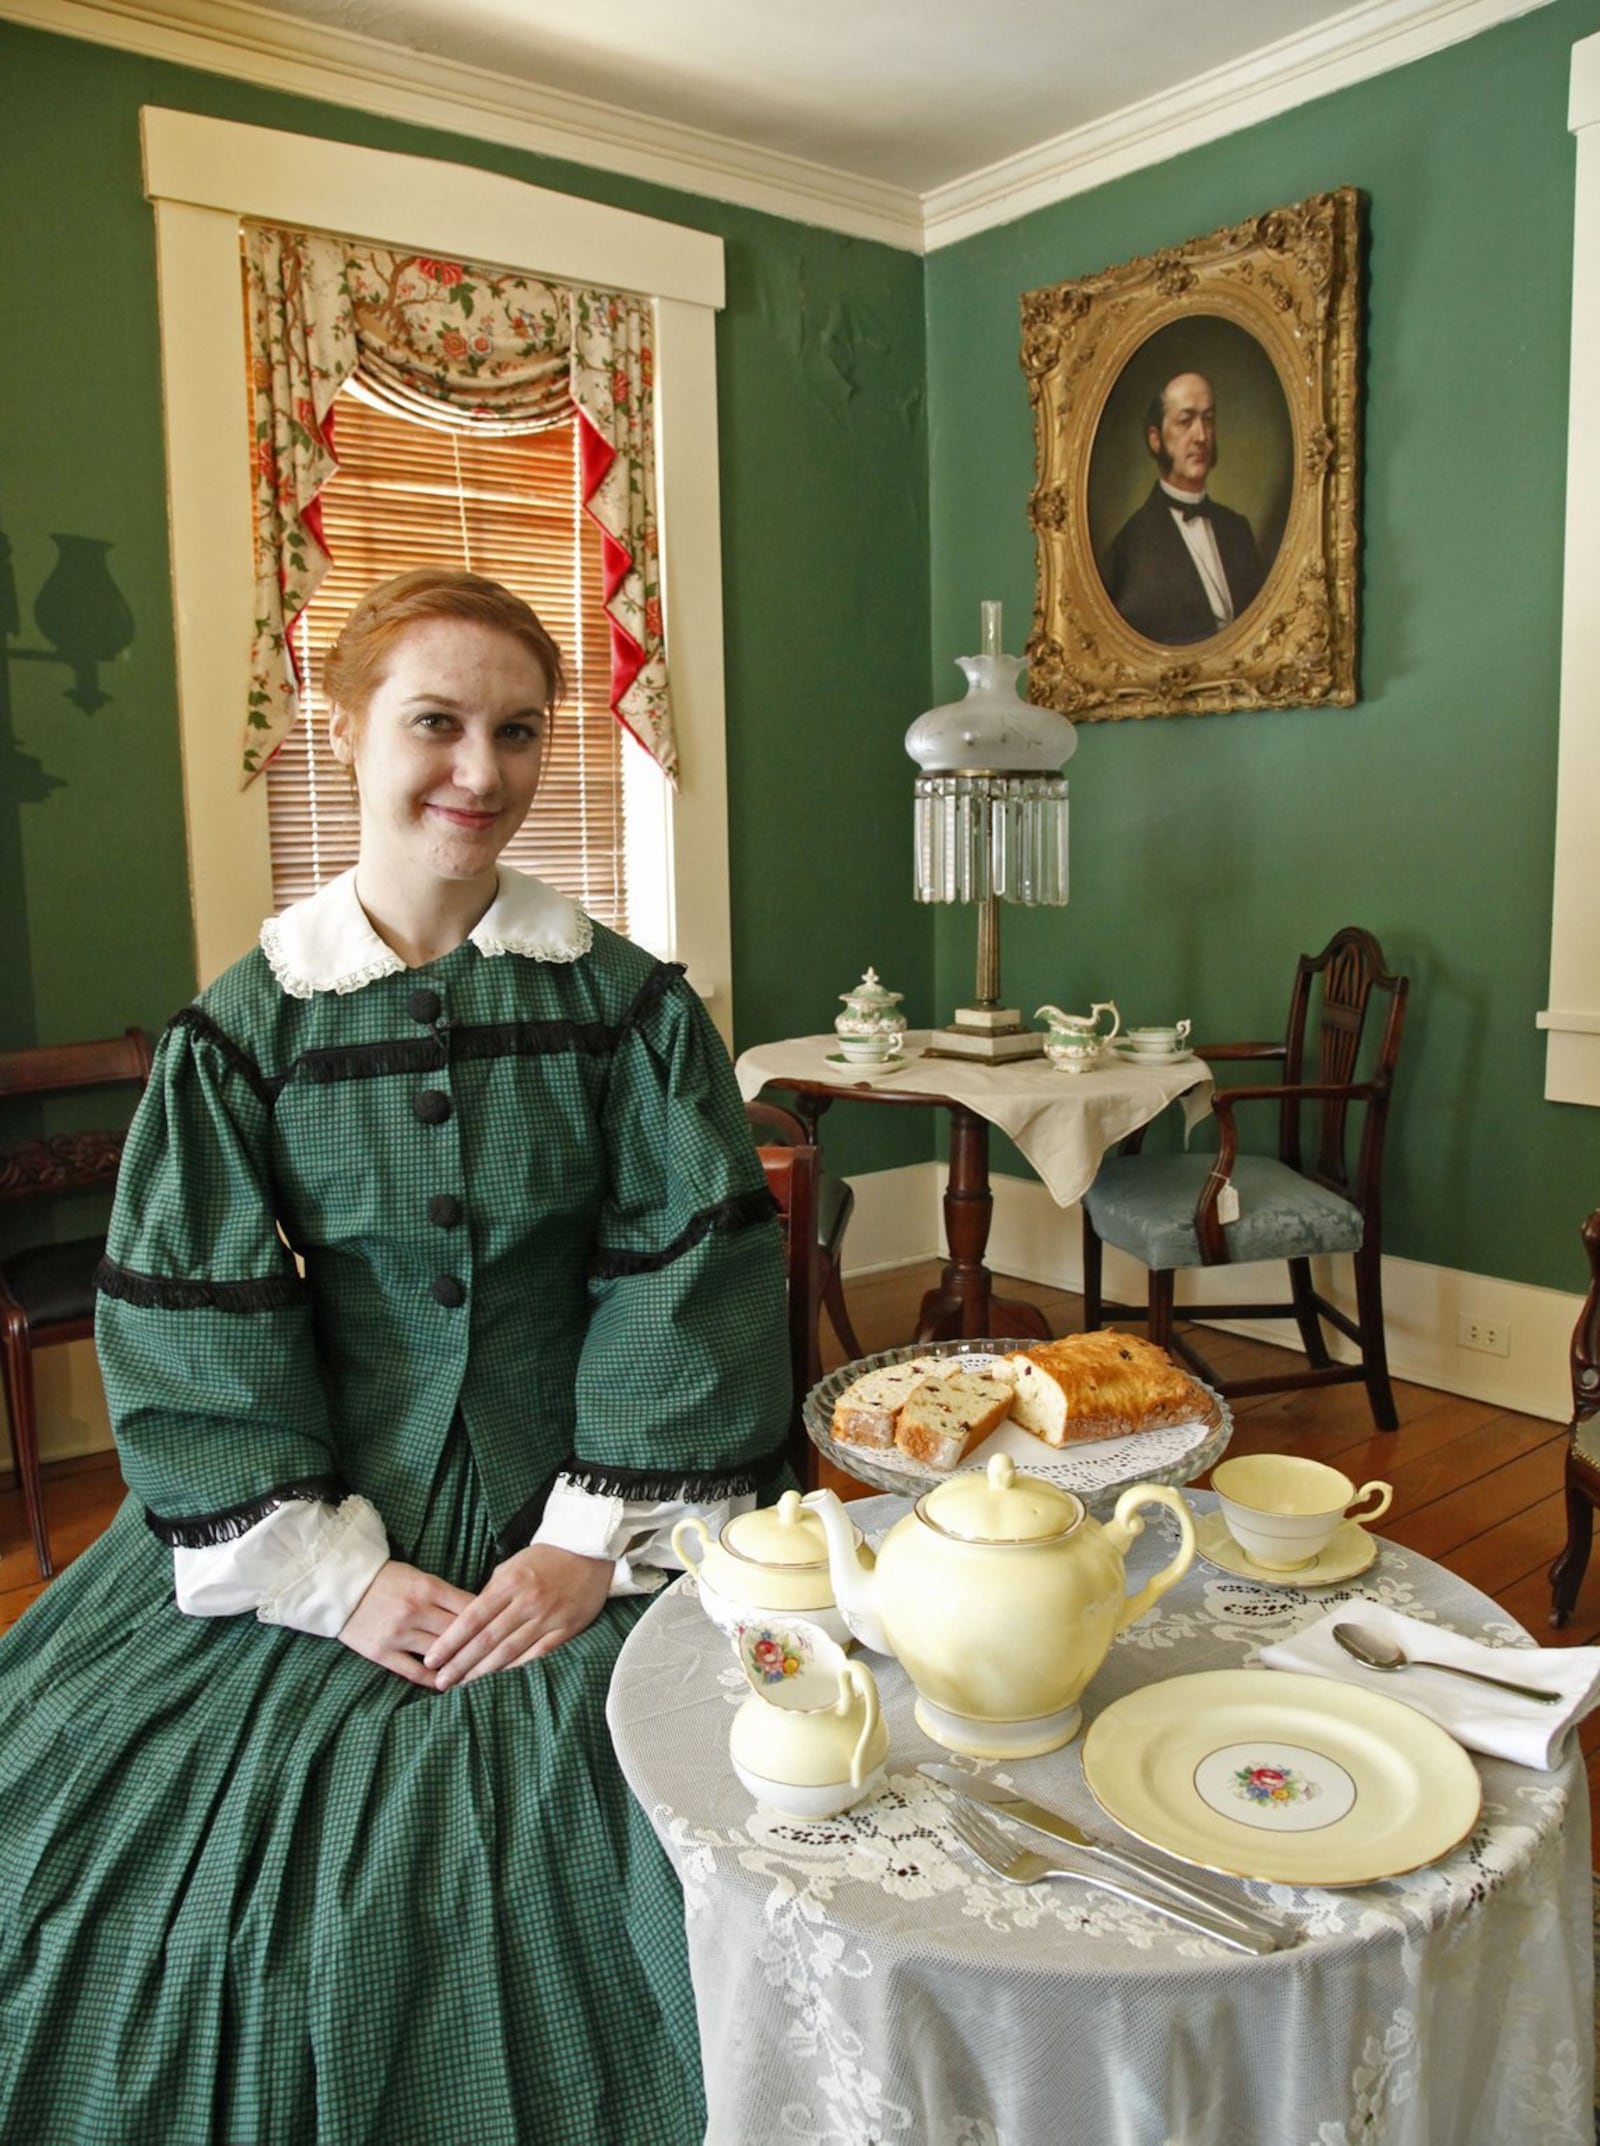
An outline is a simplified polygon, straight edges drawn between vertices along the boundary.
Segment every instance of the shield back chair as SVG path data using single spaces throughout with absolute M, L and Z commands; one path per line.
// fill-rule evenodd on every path
M 818 1146 L 818 1175 L 816 1209 L 817 1286 L 818 1316 L 825 1312 L 849 1362 L 865 1353 L 856 1335 L 847 1309 L 842 1282 L 842 1245 L 855 1203 L 854 1193 L 847 1180 L 833 1175 L 823 1167 L 815 1126 L 782 1106 L 764 1102 L 747 1103 L 745 1110 L 760 1143 Z
M 15 1463 L 41 1578 L 54 1572 L 43 1502 L 32 1357 L 36 1349 L 93 1337 L 94 1275 L 104 1251 L 104 1233 L 55 1242 L 30 1232 L 34 1240 L 0 1258 L 0 1361 Z M 130 1027 L 120 1038 L 0 1053 L 0 1103 L 24 1098 L 43 1101 L 77 1091 L 127 1085 L 143 1091 L 152 1058 L 142 1031 Z M 0 1148 L 0 1201 L 39 1203 L 113 1185 L 125 1140 L 120 1131 L 92 1130 L 26 1138 Z
M 777 1202 L 784 1239 L 792 1400 L 788 1442 L 789 1464 L 804 1488 L 816 1487 L 815 1453 L 803 1424 L 804 1398 L 820 1376 L 819 1322 L 819 1270 L 816 1217 L 820 1161 L 817 1146 L 804 1138 L 804 1127 L 790 1114 L 772 1105 L 748 1104 L 747 1109 L 769 1189 Z
M 1590 1267 L 1589 1289 L 1573 1334 L 1570 1359 L 1573 1412 L 1565 1464 L 1565 1501 L 1568 1530 L 1566 1545 L 1549 1570 L 1552 1593 L 1551 1625 L 1564 1626 L 1574 1608 L 1590 1555 L 1595 1505 L 1600 1504 L 1600 1212 L 1599 1208 L 1588 1216 L 1581 1231 Z
M 1365 930 L 1347 926 L 1317 955 L 1299 957 L 1284 1041 L 1201 1046 L 1207 1062 L 1240 1061 L 1278 1066 L 1281 1076 L 1268 1083 L 1219 1089 L 1213 1101 L 1219 1132 L 1217 1155 L 1143 1155 L 1137 1133 L 1104 1162 L 1083 1203 L 1084 1327 L 1098 1328 L 1109 1315 L 1142 1316 L 1130 1307 L 1106 1305 L 1102 1290 L 1102 1245 L 1109 1243 L 1138 1258 L 1148 1268 L 1148 1337 L 1177 1354 L 1227 1398 L 1362 1380 L 1377 1428 L 1395 1430 L 1397 1417 L 1388 1370 L 1381 1291 L 1381 1179 L 1387 1116 L 1406 1014 L 1409 979 L 1388 971 L 1378 941 Z M 1290 1298 L 1266 1303 L 1184 1303 L 1182 1319 L 1293 1319 L 1306 1361 L 1304 1367 L 1231 1381 L 1215 1375 L 1191 1341 L 1173 1330 L 1176 1270 L 1280 1259 L 1288 1261 Z M 1352 1253 L 1357 1311 L 1353 1320 L 1313 1287 L 1312 1257 Z M 1256 1120 L 1269 1111 L 1276 1119 L 1276 1154 L 1240 1153 L 1237 1117 L 1247 1106 Z M 1360 1360 L 1346 1365 L 1330 1358 L 1323 1320 L 1356 1344 Z M 1228 1187 L 1238 1196 L 1238 1219 L 1228 1220 Z

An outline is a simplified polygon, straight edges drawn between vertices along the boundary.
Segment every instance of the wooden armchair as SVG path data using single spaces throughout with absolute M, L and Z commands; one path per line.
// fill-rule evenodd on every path
M 1581 1231 L 1590 1267 L 1590 1284 L 1571 1342 L 1571 1378 L 1573 1413 L 1565 1465 L 1565 1500 L 1568 1528 L 1567 1543 L 1548 1571 L 1552 1589 L 1551 1625 L 1564 1626 L 1574 1608 L 1590 1555 L 1595 1505 L 1600 1503 L 1600 1212 L 1599 1208 L 1588 1216 Z
M 1388 1371 L 1381 1293 L 1381 1173 L 1388 1108 L 1405 1019 L 1409 980 L 1387 971 L 1381 948 L 1371 933 L 1352 926 L 1338 931 L 1319 955 L 1299 957 L 1284 1042 L 1201 1046 L 1207 1062 L 1242 1061 L 1281 1066 L 1280 1080 L 1219 1090 L 1213 1102 L 1220 1136 L 1216 1155 L 1144 1156 L 1136 1133 L 1105 1161 L 1084 1200 L 1084 1314 L 1086 1330 L 1133 1308 L 1105 1304 L 1102 1291 L 1102 1245 L 1108 1242 L 1140 1259 L 1149 1270 L 1147 1331 L 1228 1398 L 1347 1381 L 1364 1381 L 1377 1427 L 1394 1431 L 1397 1417 Z M 1178 1269 L 1280 1259 L 1288 1262 L 1290 1297 L 1285 1303 L 1185 1303 L 1183 1319 L 1294 1319 L 1306 1360 L 1304 1368 L 1231 1381 L 1217 1377 L 1188 1338 L 1174 1334 L 1174 1278 Z M 1311 1257 L 1346 1252 L 1354 1255 L 1357 1317 L 1353 1320 L 1314 1289 Z M 1245 1106 L 1269 1105 L 1277 1120 L 1276 1156 L 1241 1154 L 1235 1114 Z M 1375 1000 L 1388 1001 L 1369 1072 L 1360 1077 L 1363 1038 Z M 1322 1320 L 1356 1343 L 1360 1361 L 1336 1364 L 1328 1353 Z M 1225 1187 L 1238 1197 L 1237 1219 L 1227 1219 Z M 1360 1138 L 1353 1169 L 1347 1151 L 1356 1124 Z
M 95 1270 L 104 1251 L 103 1234 L 60 1242 L 46 1240 L 41 1237 L 0 1259 L 0 1362 L 15 1462 L 41 1577 L 50 1577 L 53 1568 L 40 1479 L 32 1354 L 39 1348 L 93 1337 Z M 130 1027 L 122 1036 L 101 1041 L 0 1053 L 0 1102 L 22 1097 L 45 1099 L 79 1090 L 129 1084 L 142 1090 L 150 1072 L 150 1050 L 142 1031 Z M 24 1139 L 0 1150 L 0 1200 L 34 1202 L 111 1185 L 117 1175 L 124 1135 L 97 1129 Z
M 788 1447 L 790 1467 L 805 1489 L 815 1487 L 815 1450 L 804 1428 L 802 1409 L 805 1397 L 821 1375 L 819 1343 L 819 1269 L 816 1224 L 816 1209 L 820 1162 L 818 1148 L 805 1137 L 805 1128 L 792 1114 L 774 1105 L 752 1103 L 745 1105 L 770 1190 L 778 1203 L 784 1235 L 788 1293 L 788 1332 L 792 1390 L 792 1405 Z

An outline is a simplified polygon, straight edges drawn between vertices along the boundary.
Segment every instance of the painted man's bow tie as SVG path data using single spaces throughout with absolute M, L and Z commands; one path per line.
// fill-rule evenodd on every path
M 1186 522 L 1199 518 L 1212 518 L 1213 512 L 1212 504 L 1208 497 L 1203 497 L 1194 503 L 1173 501 L 1174 508 Z

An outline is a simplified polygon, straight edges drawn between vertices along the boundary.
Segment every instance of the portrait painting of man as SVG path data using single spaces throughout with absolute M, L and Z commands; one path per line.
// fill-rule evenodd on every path
M 1358 189 L 1346 187 L 1260 211 L 1232 225 L 1185 240 L 1163 232 L 1158 250 L 1020 294 L 1020 360 L 1033 413 L 1035 460 L 1027 510 L 1036 545 L 1034 628 L 1027 647 L 1029 699 L 1082 723 L 1355 703 L 1360 575 L 1363 208 Z
M 1090 513 L 1098 569 L 1109 600 L 1133 631 L 1162 646 L 1179 647 L 1207 640 L 1232 625 L 1259 595 L 1281 538 L 1290 443 L 1287 406 L 1269 362 L 1245 331 L 1222 319 L 1203 317 L 1170 324 L 1138 351 L 1107 400 L 1090 463 Z M 1232 502 L 1215 496 L 1212 479 L 1236 430 L 1246 443 L 1240 492 Z M 1137 505 L 1112 517 L 1115 499 L 1125 504 L 1132 483 L 1143 489 Z

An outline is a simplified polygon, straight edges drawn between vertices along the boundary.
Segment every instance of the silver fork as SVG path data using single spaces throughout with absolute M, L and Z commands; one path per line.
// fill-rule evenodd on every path
M 952 1805 L 946 1813 L 958 1839 L 972 1856 L 1005 1882 L 1025 1886 L 1047 1879 L 1063 1878 L 1101 1889 L 1204 1934 L 1229 1947 L 1259 1956 L 1279 1949 L 1271 1939 L 1215 1919 L 1196 1908 L 1182 1906 L 1146 1894 L 1115 1879 L 1021 1847 L 986 1816 L 966 1806 Z

